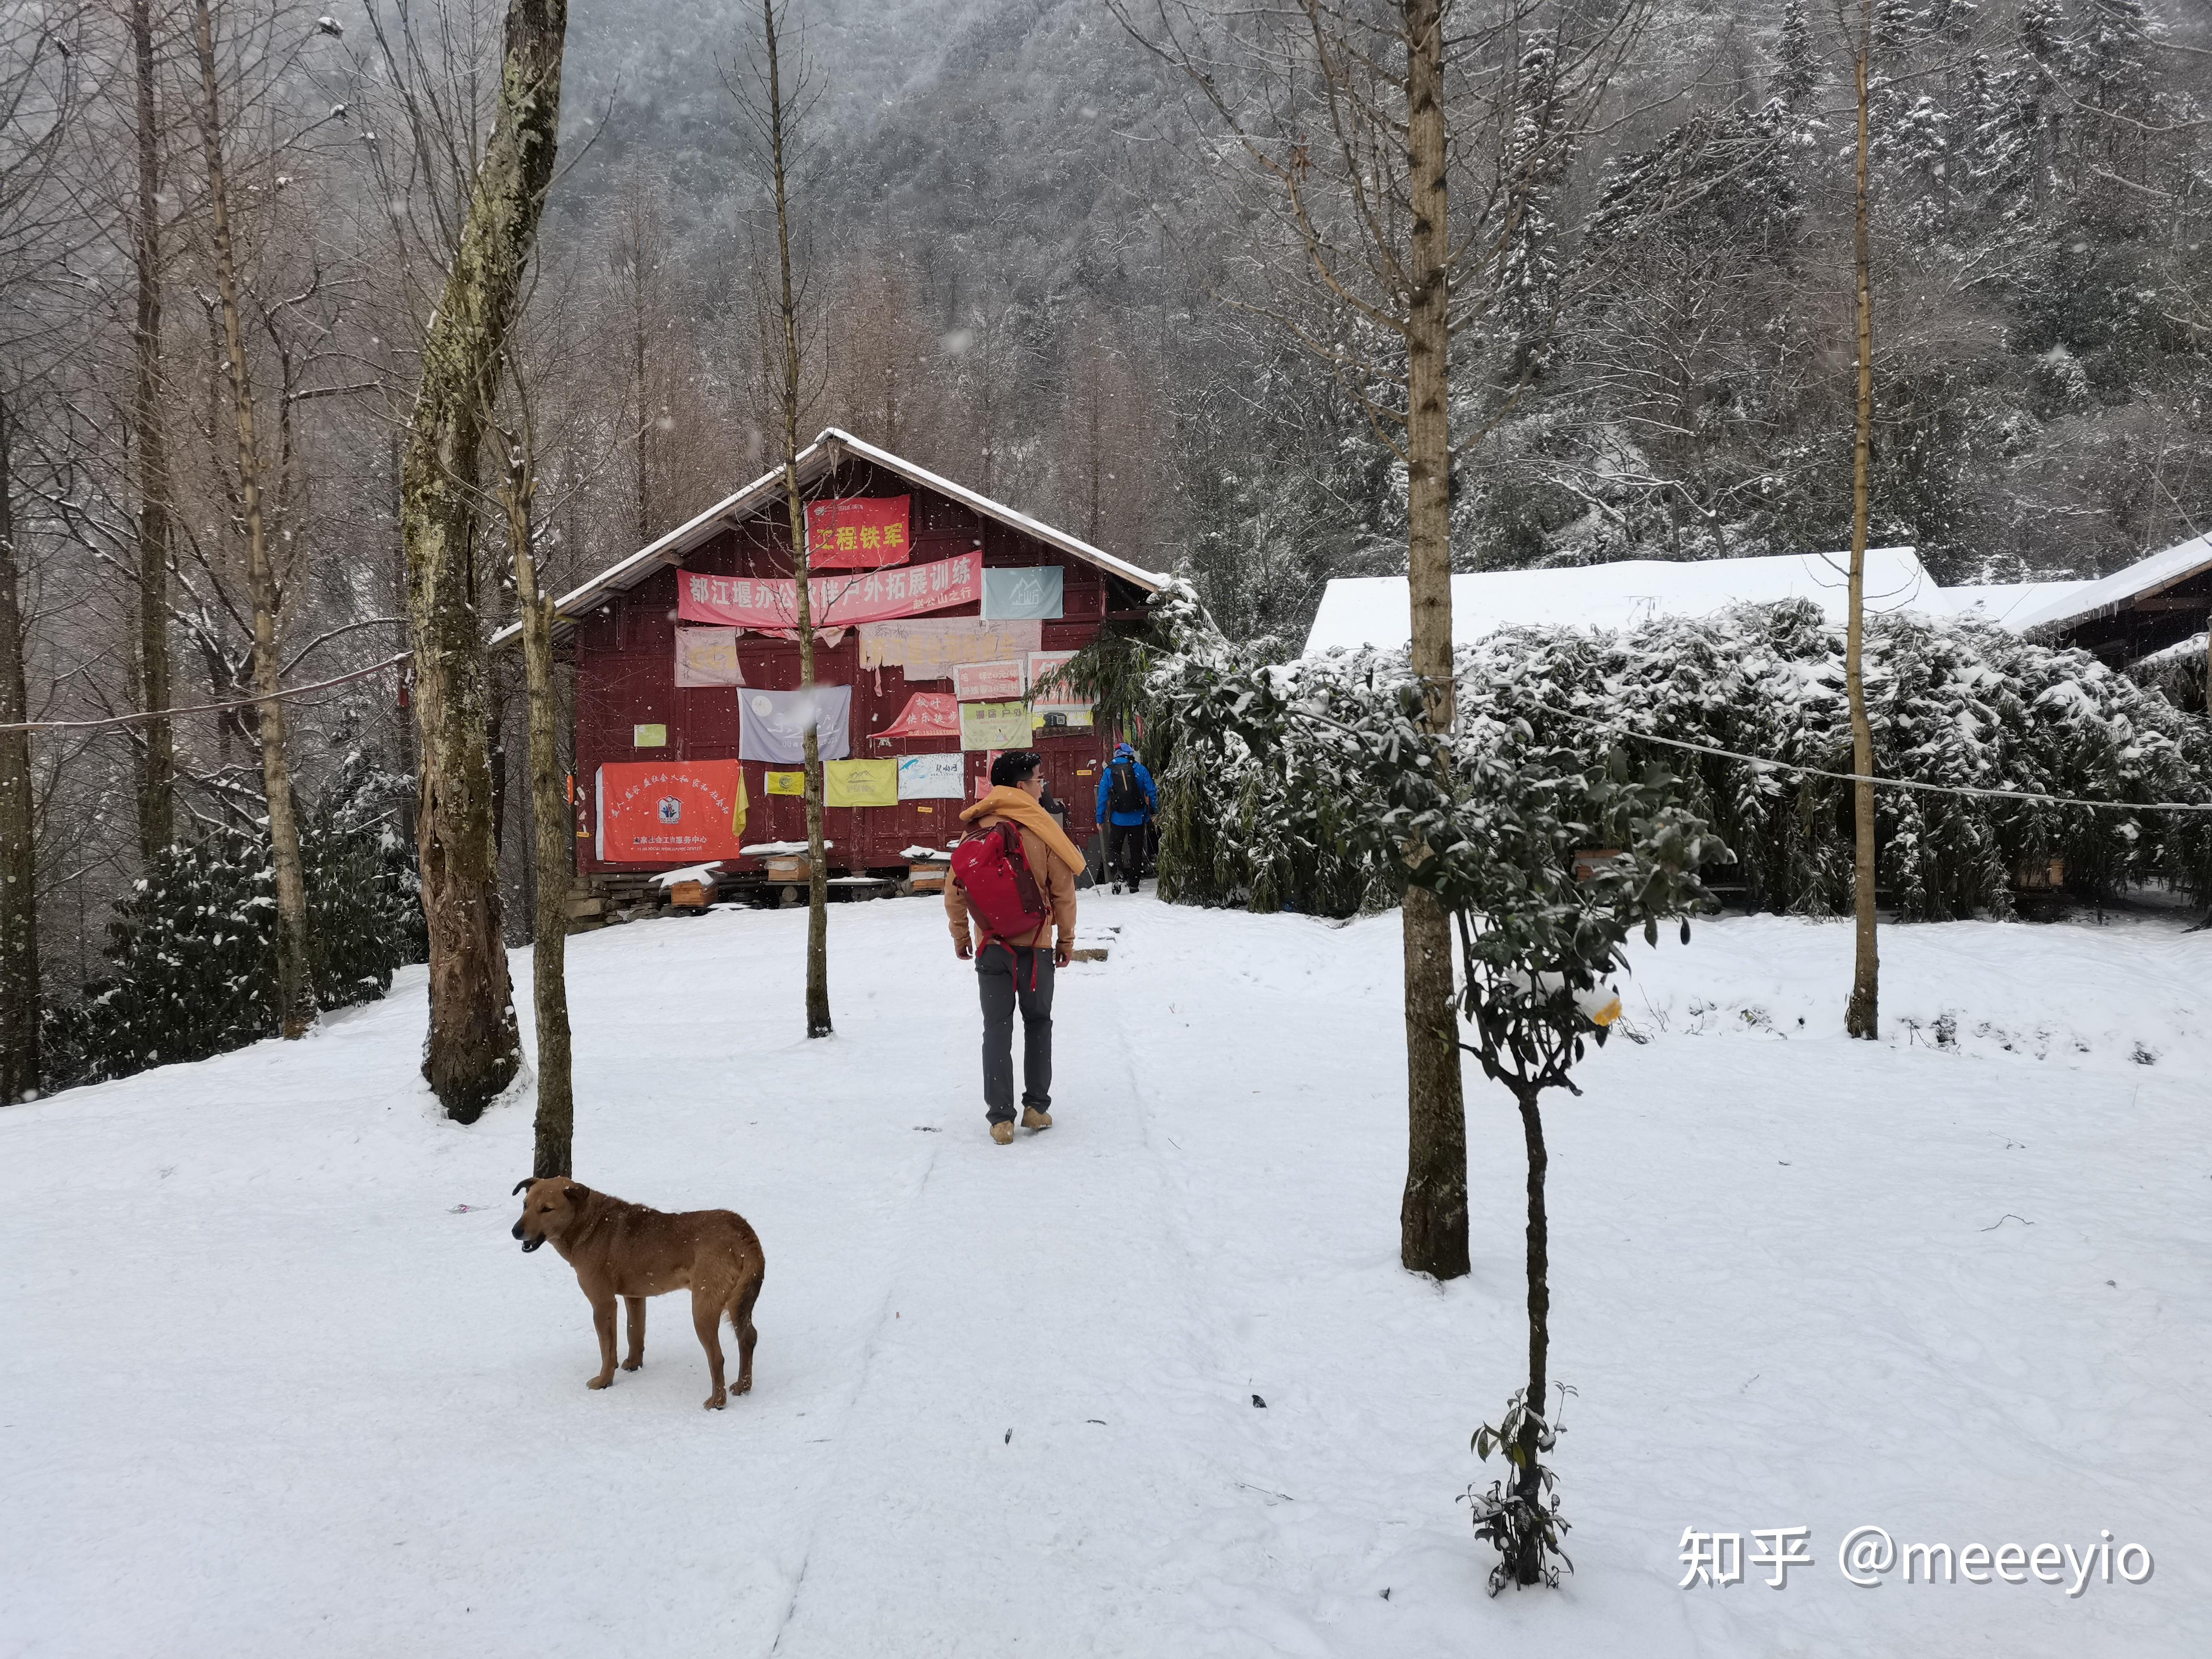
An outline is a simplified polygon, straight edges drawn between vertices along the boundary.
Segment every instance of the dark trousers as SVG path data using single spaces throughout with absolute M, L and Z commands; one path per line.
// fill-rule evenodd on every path
M 1018 1009 L 1024 1026 L 1024 1105 L 1045 1112 L 1050 1107 L 1052 1012 L 1054 968 L 1051 947 L 1017 950 L 994 939 L 979 953 L 976 964 L 983 1019 L 982 1058 L 987 1117 L 993 1123 L 1015 1120 L 1012 1044 L 1015 1014 Z
M 1147 825 L 1140 823 L 1133 826 L 1110 823 L 1109 830 L 1109 864 L 1115 878 L 1134 890 L 1141 879 L 1147 836 Z

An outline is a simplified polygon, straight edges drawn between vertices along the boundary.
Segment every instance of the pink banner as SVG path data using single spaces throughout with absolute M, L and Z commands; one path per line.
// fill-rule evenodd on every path
M 819 629 L 912 616 L 977 602 L 981 596 L 981 554 L 974 551 L 921 565 L 810 579 L 809 589 L 813 625 Z M 678 572 L 678 614 L 680 621 L 770 629 L 795 628 L 798 592 L 793 580 L 725 576 L 694 572 Z
M 952 696 L 940 693 L 919 692 L 913 694 L 893 724 L 873 734 L 878 738 L 957 738 L 960 730 L 957 702 Z

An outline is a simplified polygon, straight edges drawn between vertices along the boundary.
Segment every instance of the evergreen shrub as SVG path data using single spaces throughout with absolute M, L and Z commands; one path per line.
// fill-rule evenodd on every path
M 2203 719 L 2082 652 L 2033 643 L 1989 624 L 1899 613 L 1869 619 L 1865 670 L 1879 775 L 1936 785 L 2031 791 L 2113 804 L 2094 809 L 1884 788 L 1877 793 L 1881 896 L 1913 921 L 2010 915 L 2016 878 L 2063 860 L 2069 889 L 2096 900 L 2162 876 L 2198 903 L 2212 903 L 2212 815 L 2128 810 L 2131 803 L 2212 801 L 2212 734 Z M 1346 829 L 1387 810 L 1365 776 L 1343 764 L 1324 721 L 1352 723 L 1400 698 L 1411 679 L 1404 651 L 1335 653 L 1269 669 L 1288 702 L 1320 718 L 1289 720 L 1279 742 L 1257 752 L 1232 718 L 1237 686 L 1283 653 L 1270 641 L 1233 643 L 1215 629 L 1188 588 L 1161 595 L 1151 640 L 1102 642 L 1074 676 L 1111 698 L 1101 716 L 1144 726 L 1146 754 L 1161 789 L 1161 896 L 1176 901 L 1344 916 L 1394 903 L 1405 880 L 1396 859 Z M 1665 617 L 1620 633 L 1541 629 L 1505 630 L 1456 653 L 1457 750 L 1537 741 L 1600 764 L 1621 727 L 1840 773 L 1851 770 L 1841 629 L 1801 601 L 1733 608 L 1705 618 Z M 1686 805 L 1734 851 L 1737 863 L 1710 878 L 1760 910 L 1831 915 L 1849 909 L 1852 866 L 1850 784 L 1636 741 L 1628 746 L 1680 775 Z
M 265 826 L 219 827 L 164 851 L 116 908 L 103 951 L 110 969 L 88 984 L 80 1001 L 48 1009 L 43 1034 L 47 1089 L 124 1077 L 154 1066 L 208 1058 L 276 1033 L 275 892 Z M 371 755 L 355 750 L 303 817 L 301 837 L 308 908 L 309 980 L 318 1009 L 330 1010 L 377 1000 L 389 988 L 396 968 L 427 954 L 414 856 L 398 829 L 396 803 L 411 781 L 381 770 Z

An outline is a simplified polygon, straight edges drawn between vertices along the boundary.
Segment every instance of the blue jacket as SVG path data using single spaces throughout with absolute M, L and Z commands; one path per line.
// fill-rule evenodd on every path
M 1109 765 L 1102 772 L 1097 790 L 1095 814 L 1100 823 L 1109 822 L 1108 805 L 1113 781 L 1112 763 L 1125 760 L 1134 763 L 1134 777 L 1146 802 L 1143 811 L 1137 812 L 1114 812 L 1109 819 L 1113 824 L 1127 826 L 1142 824 L 1149 821 L 1157 811 L 1157 789 L 1148 769 L 1136 759 L 1133 749 L 1127 744 L 1118 745 Z

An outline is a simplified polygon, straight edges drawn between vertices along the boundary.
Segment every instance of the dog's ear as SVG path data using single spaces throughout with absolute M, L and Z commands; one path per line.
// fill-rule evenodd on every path
M 572 1180 L 565 1190 L 565 1195 L 573 1203 L 580 1201 L 591 1196 L 591 1190 L 580 1183 Z
M 524 1178 L 517 1182 L 512 1190 L 514 1194 L 519 1194 L 533 1184 L 538 1178 L 532 1176 Z

